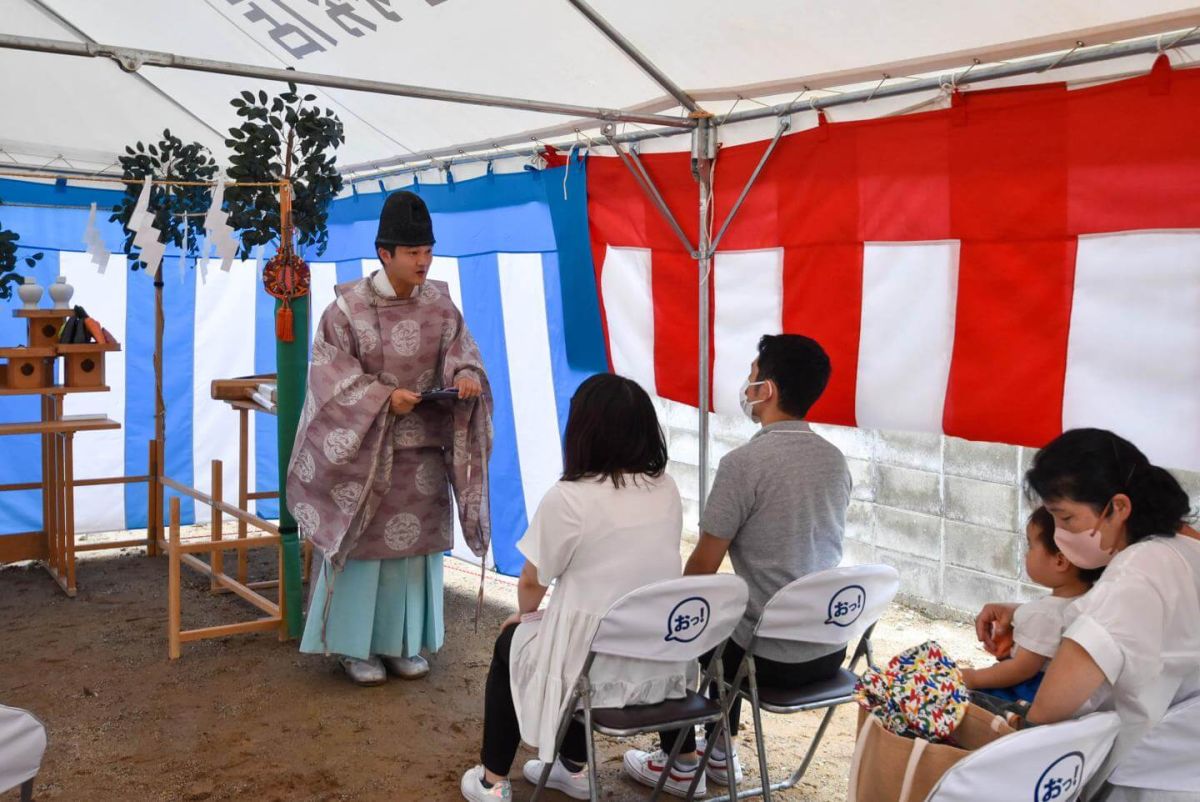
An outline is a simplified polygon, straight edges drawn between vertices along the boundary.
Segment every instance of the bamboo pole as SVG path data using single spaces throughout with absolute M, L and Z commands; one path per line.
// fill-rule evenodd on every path
M 113 176 L 93 175 L 84 176 L 74 175 L 0 170 L 0 177 L 15 178 L 27 178 L 43 180 L 70 180 L 103 183 L 144 184 L 147 179 L 117 177 Z M 152 178 L 151 181 L 157 186 L 182 187 L 214 187 L 221 183 L 228 187 L 277 187 L 283 185 L 285 181 L 231 182 L 203 181 L 190 181 Z
M 168 584 L 168 655 L 171 660 L 178 659 L 181 653 L 180 646 L 181 608 L 180 557 L 178 550 L 180 543 L 180 520 L 179 497 L 173 497 L 170 501 L 170 538 L 168 552 L 169 563 Z
M 264 596 L 243 585 L 225 574 L 213 574 L 210 564 L 205 562 L 192 554 L 182 553 L 180 557 L 180 565 L 186 565 L 202 574 L 206 574 L 216 579 L 221 587 L 237 595 L 266 614 L 278 617 L 280 613 L 278 605 L 272 602 Z
M 223 484 L 223 465 L 221 461 L 213 459 L 211 465 L 211 492 L 214 500 L 220 502 L 222 498 Z M 210 579 L 210 593 L 215 593 L 219 586 L 216 575 L 223 573 L 223 552 L 218 548 L 211 552 L 210 561 L 213 575 Z M 211 540 L 218 543 L 223 539 L 223 523 L 221 509 L 217 504 L 210 507 L 211 513 Z M 239 554 L 239 563 L 241 560 L 241 554 Z
M 159 482 L 160 470 L 158 458 L 158 450 L 156 441 L 150 440 L 148 448 L 148 470 L 149 474 L 147 508 L 147 556 L 151 557 L 159 555 L 159 549 L 158 545 L 161 538 L 161 528 L 159 524 L 159 506 L 162 496 L 162 489 Z
M 180 640 L 186 642 L 231 635 L 274 630 L 278 625 L 278 619 L 273 616 L 250 621 L 183 631 L 180 634 Z
M 247 464 L 249 457 L 248 439 L 249 435 L 249 409 L 239 409 L 239 471 L 238 506 L 248 512 L 249 494 L 248 484 L 249 468 Z M 244 551 L 238 551 L 238 582 L 245 584 L 248 578 L 248 554 Z M 237 537 L 243 540 L 247 535 L 248 526 L 245 520 L 238 518 Z
M 63 489 L 64 503 L 64 520 L 63 531 L 68 595 L 72 596 L 76 595 L 76 565 L 75 554 L 73 460 L 73 435 L 70 431 L 61 435 L 64 451 Z

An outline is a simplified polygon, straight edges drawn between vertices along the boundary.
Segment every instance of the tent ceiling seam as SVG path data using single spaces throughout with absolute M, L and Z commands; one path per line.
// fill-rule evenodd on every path
M 338 107 L 357 120 L 386 139 L 415 157 L 418 153 L 347 106 L 342 101 L 317 86 L 318 91 L 333 105 Z M 205 0 L 205 4 L 224 21 L 272 58 L 285 67 L 289 66 L 272 51 L 240 27 L 211 0 Z
M 882 81 L 868 89 L 846 92 L 831 88 L 817 90 L 828 94 L 822 97 L 810 97 L 804 104 L 799 101 L 811 89 L 807 86 L 790 102 L 774 106 L 758 103 L 763 108 L 721 115 L 720 124 L 744 122 L 864 102 L 868 99 L 879 99 L 942 89 L 943 85 L 958 86 L 1044 72 L 1046 64 L 1057 62 L 1056 69 L 1175 49 L 1182 53 L 1185 46 L 1200 45 L 1200 25 L 1176 37 L 1168 47 L 1159 41 L 1164 34 L 1157 34 L 1127 41 L 1076 48 L 1067 56 L 1056 54 L 984 66 L 973 59 L 968 66 L 955 73 L 932 77 L 896 76 L 893 85 L 884 86 Z M 499 147 L 498 143 L 508 144 L 531 141 L 534 137 L 526 133 L 428 151 L 421 158 L 425 161 L 434 161 L 452 153 L 459 154 L 458 163 L 489 161 L 505 157 L 478 152 Z M 342 170 L 348 181 L 355 182 L 427 170 L 429 164 L 398 158 L 381 162 L 348 165 Z M 658 137 L 676 136 L 687 132 L 664 128 L 652 129 L 631 133 L 623 133 L 615 137 L 618 142 L 631 143 Z M 541 139 L 583 133 L 576 127 L 538 131 Z M 517 151 L 505 149 L 509 155 L 527 157 L 535 150 L 528 147 Z
M 133 77 L 141 82 L 154 92 L 169 102 L 185 114 L 207 129 L 223 141 L 225 136 L 205 120 L 155 84 L 151 79 L 139 73 L 132 73 Z M 87 43 L 95 45 L 99 43 L 77 26 L 68 20 L 42 0 L 27 0 L 31 5 L 53 21 L 61 25 Z

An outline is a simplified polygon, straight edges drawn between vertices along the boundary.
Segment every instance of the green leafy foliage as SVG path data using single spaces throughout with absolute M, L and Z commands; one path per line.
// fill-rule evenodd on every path
M 207 182 L 213 180 L 219 167 L 208 149 L 196 142 L 186 144 L 167 129 L 163 131 L 163 139 L 157 143 L 146 144 L 140 141 L 126 148 L 126 154 L 120 157 L 124 178 Z M 203 234 L 203 216 L 211 203 L 210 188 L 205 186 L 153 186 L 148 208 L 155 214 L 155 227 L 160 230 L 159 240 L 183 248 L 185 227 L 188 232 L 188 253 L 194 256 L 198 251 L 198 240 Z M 110 221 L 117 221 L 126 227 L 142 190 L 142 183 L 128 183 L 119 205 L 115 206 Z M 133 245 L 134 234 L 127 231 L 124 246 L 126 252 L 135 257 L 138 249 Z M 134 270 L 147 268 L 144 262 L 137 260 L 130 265 Z
M 288 83 L 288 90 L 273 97 L 262 91 L 255 94 L 245 90 L 230 102 L 243 122 L 231 128 L 226 143 L 231 153 L 229 175 L 233 180 L 246 182 L 277 181 L 290 175 L 292 183 L 292 219 L 299 248 L 314 247 L 317 256 L 324 252 L 328 237 L 326 225 L 329 204 L 342 189 L 343 181 L 337 169 L 335 151 L 345 140 L 341 120 L 329 109 L 322 109 L 310 104 L 317 99 L 315 95 L 300 95 L 295 84 Z M 267 244 L 279 238 L 281 225 L 277 187 L 229 187 L 225 195 L 230 213 L 229 224 L 241 233 L 241 257 L 247 258 L 254 246 Z
M 0 223 L 0 299 L 6 300 L 12 297 L 13 291 L 13 286 L 21 283 L 23 279 L 17 271 L 18 262 L 22 260 L 18 255 L 19 243 L 20 236 L 13 231 L 5 229 Z M 30 270 L 45 256 L 41 251 L 22 258 L 25 264 Z

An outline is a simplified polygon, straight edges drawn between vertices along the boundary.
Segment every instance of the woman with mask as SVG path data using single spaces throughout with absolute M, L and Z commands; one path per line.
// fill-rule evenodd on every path
M 1116 710 L 1123 727 L 1107 763 L 1094 782 L 1102 782 L 1112 768 L 1172 704 L 1200 693 L 1200 542 L 1185 521 L 1189 513 L 1189 498 L 1172 475 L 1151 463 L 1135 445 L 1106 430 L 1080 429 L 1065 432 L 1038 452 L 1026 477 L 1027 487 L 1055 518 L 1055 542 L 1081 568 L 1108 566 L 1094 588 L 1072 605 L 1062 646 L 1050 664 L 1026 720 L 1031 724 L 1050 724 L 1101 709 Z M 1011 627 L 1012 605 L 988 604 L 976 618 L 977 634 L 990 647 Z

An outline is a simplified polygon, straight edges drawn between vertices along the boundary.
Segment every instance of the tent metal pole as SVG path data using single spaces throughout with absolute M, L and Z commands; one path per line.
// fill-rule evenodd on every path
M 608 39 L 683 107 L 693 113 L 701 111 L 700 107 L 692 97 L 664 73 L 643 53 L 601 15 L 585 0 L 567 0 L 582 14 Z
M 698 337 L 699 350 L 698 425 L 698 511 L 702 519 L 708 491 L 710 383 L 710 282 L 714 249 L 710 242 L 711 229 L 712 171 L 716 159 L 717 129 L 712 117 L 700 119 L 692 137 L 692 171 L 699 188 L 699 217 L 697 254 L 699 326 Z
M 753 186 L 756 182 L 782 136 L 790 127 L 790 119 L 786 117 L 781 117 L 778 122 L 777 132 L 770 142 L 757 165 L 747 181 L 743 189 L 730 211 L 712 243 L 711 249 L 714 253 L 718 248 L 721 240 L 740 209 Z
M 692 245 L 689 239 L 674 216 L 657 188 L 637 157 L 631 153 L 627 153 L 622 146 L 609 136 L 609 142 L 644 193 L 651 199 L 656 208 L 671 227 L 688 254 L 695 258 L 698 252 L 696 247 Z
M 695 124 L 692 120 L 664 115 L 633 112 L 440 89 L 363 79 L 183 56 L 165 52 L 136 49 L 96 43 L 83 43 L 5 34 L 0 34 L 0 48 L 22 50 L 92 58 L 108 57 L 116 60 L 125 71 L 134 72 L 144 66 L 232 75 L 264 80 L 286 82 L 481 106 L 497 107 L 610 121 L 633 122 L 677 128 L 690 128 Z

